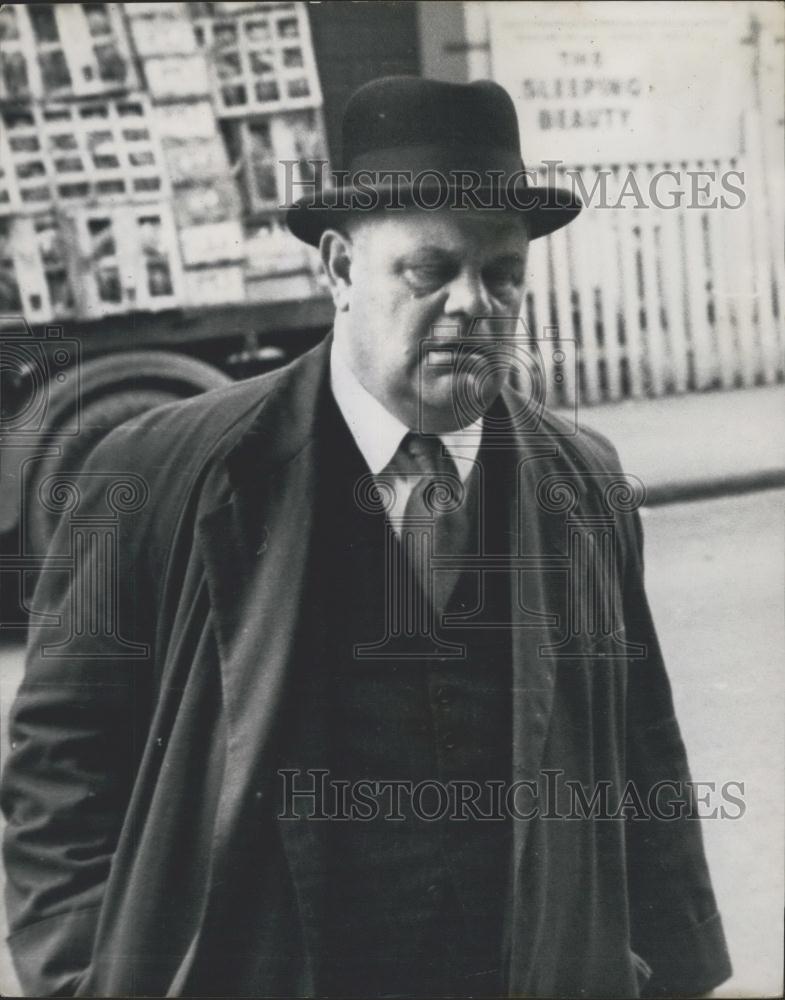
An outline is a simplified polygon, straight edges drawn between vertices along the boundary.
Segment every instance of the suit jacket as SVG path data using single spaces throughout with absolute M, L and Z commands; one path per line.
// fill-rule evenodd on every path
M 71 493 L 35 594 L 26 673 L 12 713 L 10 755 L 2 782 L 10 944 L 21 982 L 32 994 L 127 995 L 313 995 L 318 988 L 320 858 L 311 823 L 275 819 L 275 772 L 285 758 L 285 712 L 299 640 L 318 614 L 319 595 L 304 601 L 312 518 L 326 464 L 320 449 L 319 406 L 328 385 L 329 341 L 279 371 L 159 409 L 109 435 L 71 482 Z M 618 458 L 606 439 L 586 429 L 574 436 L 560 419 L 545 411 L 535 426 L 517 427 L 509 445 L 518 453 L 518 492 L 510 501 L 510 532 L 521 556 L 513 605 L 513 777 L 524 791 L 564 776 L 591 790 L 606 781 L 617 792 L 632 781 L 644 792 L 659 780 L 688 781 L 687 761 L 643 587 L 640 523 L 619 482 Z M 730 968 L 695 818 L 669 821 L 533 817 L 515 821 L 505 948 L 506 982 L 513 995 L 637 996 L 645 962 L 653 969 L 649 992 L 702 992 L 726 978 Z M 613 525 L 598 580 L 614 619 L 611 630 L 580 622 L 574 579 L 564 561 L 592 533 Z M 505 389 L 505 406 L 518 413 L 522 401 Z

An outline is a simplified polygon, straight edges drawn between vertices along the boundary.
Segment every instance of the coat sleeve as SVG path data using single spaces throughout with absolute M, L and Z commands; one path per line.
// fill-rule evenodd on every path
M 671 691 L 643 584 L 643 532 L 637 511 L 630 518 L 624 601 L 627 639 L 645 646 L 644 658 L 630 662 L 627 695 L 627 779 L 634 784 L 651 817 L 627 819 L 628 877 L 633 950 L 651 967 L 652 975 L 642 995 L 667 997 L 702 994 L 710 990 L 731 976 L 731 965 L 706 862 L 700 826 L 691 789 L 687 757 L 674 710 Z
M 3 846 L 10 949 L 23 990 L 31 995 L 72 995 L 88 971 L 100 905 L 129 798 L 143 736 L 150 685 L 150 641 L 146 610 L 150 600 L 143 574 L 145 487 L 143 477 L 105 471 L 127 466 L 121 432 L 114 432 L 94 453 L 87 465 L 73 478 L 79 508 L 62 516 L 32 600 L 33 621 L 29 634 L 24 677 L 10 715 L 10 751 L 2 778 L 1 803 L 7 821 Z M 141 488 L 141 506 L 133 493 Z

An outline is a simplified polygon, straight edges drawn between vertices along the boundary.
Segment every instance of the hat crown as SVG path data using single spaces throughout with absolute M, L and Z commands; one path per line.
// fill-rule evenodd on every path
M 505 89 L 491 80 L 457 84 L 411 76 L 393 76 L 373 80 L 357 90 L 348 101 L 343 116 L 343 163 L 326 187 L 322 176 L 312 182 L 312 193 L 305 193 L 287 210 L 287 224 L 294 235 L 313 246 L 318 246 L 323 232 L 351 212 L 397 211 L 409 206 L 431 209 L 442 207 L 514 211 L 525 214 L 528 237 L 534 239 L 552 232 L 574 219 L 582 207 L 577 195 L 560 187 L 532 186 L 522 161 L 519 128 L 514 102 Z
M 491 81 L 479 81 L 468 84 L 457 84 L 411 76 L 394 76 L 373 80 L 354 93 L 346 107 L 343 120 L 344 167 L 351 171 L 357 159 L 366 160 L 368 155 L 385 150 L 425 146 L 440 147 L 444 150 L 464 148 L 500 150 L 514 155 L 520 169 L 520 139 L 517 116 L 513 102 L 504 88 Z

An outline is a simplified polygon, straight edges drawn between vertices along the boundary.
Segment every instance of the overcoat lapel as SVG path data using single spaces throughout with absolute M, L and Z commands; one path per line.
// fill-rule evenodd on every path
M 201 521 L 200 528 L 222 673 L 222 687 L 228 734 L 227 786 L 223 805 L 262 782 L 265 750 L 275 730 L 302 603 L 302 598 L 314 503 L 313 448 L 309 442 L 291 460 L 271 472 L 272 479 L 266 492 L 248 495 L 235 494 L 229 502 Z M 230 815 L 221 810 L 221 819 Z
M 200 519 L 197 530 L 209 590 L 212 622 L 219 654 L 227 737 L 225 774 L 217 811 L 208 890 L 200 927 L 171 989 L 174 994 L 187 989 L 200 946 L 212 915 L 220 914 L 231 901 L 222 899 L 221 890 L 230 886 L 231 842 L 253 823 L 263 799 L 273 794 L 270 776 L 274 772 L 277 737 L 303 601 L 316 491 L 315 421 L 322 393 L 327 383 L 329 339 L 281 374 L 281 380 L 262 403 L 253 424 L 225 460 L 232 492 L 226 501 Z
M 560 541 L 556 534 L 558 526 L 538 502 L 537 487 L 543 477 L 553 471 L 560 452 L 559 446 L 552 437 L 515 428 L 516 482 L 510 485 L 510 537 L 517 550 L 511 554 L 523 557 L 522 569 L 511 577 L 513 672 L 513 781 L 537 781 L 553 703 L 556 663 L 549 653 L 564 615 L 561 598 L 564 591 L 552 570 L 554 557 L 559 558 Z M 526 823 L 516 823 L 525 835 Z
M 538 501 L 537 488 L 542 477 L 553 471 L 560 455 L 560 448 L 553 438 L 539 433 L 525 433 L 519 429 L 516 436 L 517 483 L 510 490 L 510 536 L 527 568 L 511 575 L 512 620 L 512 782 L 529 782 L 524 788 L 541 788 L 540 776 L 553 707 L 557 663 L 549 652 L 556 640 L 558 628 L 564 621 L 564 587 L 560 585 L 559 574 L 549 569 L 560 550 L 559 522 L 548 516 Z M 522 871 L 531 820 L 515 818 L 513 822 L 512 852 L 506 928 L 505 955 L 509 991 L 516 992 L 516 973 L 527 965 L 524 920 L 526 892 L 522 890 Z M 516 795 L 516 804 L 524 812 L 538 804 L 535 796 Z
M 226 460 L 233 492 L 229 500 L 200 520 L 199 537 L 204 557 L 220 660 L 228 732 L 229 778 L 225 804 L 261 781 L 264 770 L 263 756 L 274 729 L 302 605 L 316 493 L 315 420 L 326 378 L 329 353 L 327 341 L 287 372 L 267 401 L 254 424 Z M 234 810 L 221 814 L 221 821 L 232 822 Z

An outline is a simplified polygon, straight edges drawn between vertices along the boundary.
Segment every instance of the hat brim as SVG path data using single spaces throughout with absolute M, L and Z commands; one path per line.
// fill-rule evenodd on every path
M 338 226 L 349 216 L 385 211 L 394 213 L 421 203 L 414 196 L 410 187 L 397 186 L 394 190 L 388 185 L 373 185 L 358 189 L 348 186 L 333 189 L 324 192 L 317 202 L 313 196 L 304 196 L 288 209 L 285 217 L 288 228 L 298 239 L 317 248 L 324 230 Z M 527 235 L 530 240 L 549 235 L 576 219 L 583 206 L 577 195 L 565 188 L 546 186 L 527 186 L 513 200 L 505 196 L 499 198 L 499 191 L 489 188 L 478 188 L 474 193 L 477 201 L 475 210 L 496 214 L 503 212 L 514 212 L 524 216 Z M 427 194 L 438 189 L 425 186 L 419 190 L 423 210 L 433 210 L 439 206 L 439 202 L 428 202 Z M 457 212 L 468 210 L 473 201 L 464 197 L 457 203 L 448 197 L 444 203 Z M 463 193 L 452 187 L 445 190 L 460 197 Z

